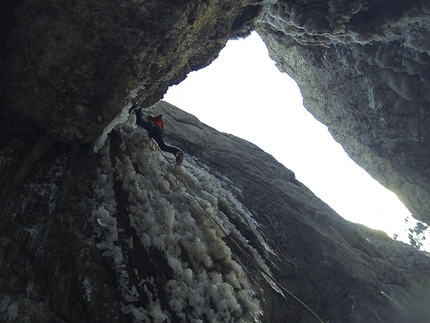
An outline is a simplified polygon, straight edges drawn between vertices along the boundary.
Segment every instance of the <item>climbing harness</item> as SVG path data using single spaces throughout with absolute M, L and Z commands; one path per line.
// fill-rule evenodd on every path
M 198 199 L 185 182 L 177 175 L 176 170 L 170 163 L 167 158 L 158 146 L 155 141 L 151 138 L 153 142 L 160 152 L 166 161 L 172 171 L 171 174 L 181 183 L 188 193 L 193 199 L 188 199 L 194 202 L 225 236 L 252 262 L 255 264 L 258 270 L 263 277 L 268 278 L 283 292 L 285 292 L 294 301 L 299 305 L 307 312 L 315 318 L 319 323 L 324 323 L 324 321 L 313 311 L 296 296 L 290 291 L 275 279 L 271 273 L 266 269 L 253 257 L 230 235 L 226 231 L 210 214 L 205 208 L 203 208 Z M 285 299 L 285 297 L 281 292 L 281 294 Z

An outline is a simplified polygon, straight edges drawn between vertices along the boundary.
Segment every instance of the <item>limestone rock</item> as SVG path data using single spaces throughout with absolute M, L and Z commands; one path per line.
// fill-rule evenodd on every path
M 428 7 L 423 1 L 412 1 L 394 6 L 390 1 L 363 2 L 359 1 L 331 1 L 311 2 L 293 5 L 291 1 L 281 1 L 267 8 L 262 15 L 259 31 L 279 69 L 293 77 L 298 83 L 304 98 L 304 105 L 317 119 L 327 125 L 334 138 L 339 142 L 353 159 L 383 185 L 397 194 L 417 219 L 430 223 L 429 215 L 430 187 L 429 159 L 430 153 L 430 102 L 429 91 L 430 46 L 427 40 L 430 21 Z
M 245 36 L 253 28 L 258 28 L 279 68 L 294 77 L 301 87 L 306 107 L 326 125 L 351 156 L 380 182 L 397 193 L 417 218 L 430 222 L 427 212 L 429 205 L 429 54 L 428 29 L 430 8 L 426 1 L 413 0 L 392 5 L 392 1 L 299 0 L 295 1 L 190 1 L 59 1 L 24 0 L 3 2 L 0 12 L 0 153 L 0 320 L 4 322 L 133 322 L 312 322 L 312 316 L 290 298 L 283 299 L 266 276 L 258 274 L 263 268 L 327 322 L 428 322 L 429 256 L 372 230 L 345 221 L 294 178 L 294 174 L 252 144 L 202 125 L 197 119 L 165 103 L 158 104 L 152 112 L 165 112 L 167 126 L 166 139 L 187 151 L 186 161 L 176 174 L 172 169 L 173 156 L 161 155 L 145 133 L 129 124 L 116 127 L 120 116 L 126 116 L 131 103 L 128 99 L 142 98 L 144 108 L 154 105 L 170 85 L 181 81 L 187 73 L 211 63 L 229 38 Z
M 111 132 L 99 153 L 89 153 L 89 147 L 81 146 L 77 149 L 64 144 L 43 145 L 43 139 L 32 145 L 26 137 L 16 139 L 10 150 L 16 145 L 44 153 L 30 163 L 27 175 L 20 178 L 10 190 L 2 192 L 2 214 L 0 226 L 0 321 L 5 322 L 126 322 L 312 322 L 317 321 L 290 297 L 283 298 L 259 272 L 264 269 L 325 321 L 338 322 L 421 322 L 428 317 L 427 309 L 430 257 L 411 247 L 390 239 L 384 234 L 355 225 L 344 220 L 294 178 L 294 174 L 254 145 L 231 135 L 220 133 L 201 123 L 194 117 L 162 101 L 147 113 L 166 115 L 166 141 L 181 147 L 187 154 L 183 166 L 173 168 L 174 157 L 166 153 L 162 154 L 144 131 L 127 123 Z M 16 156 L 9 154 L 10 159 L 2 165 L 2 178 L 12 180 L 16 167 Z
M 5 25 L 1 37 L 2 66 L 0 77 L 1 83 L 2 110 L 4 117 L 12 112 L 45 130 L 55 140 L 76 144 L 94 141 L 105 127 L 126 103 L 126 97 L 137 95 L 144 100 L 143 105 L 149 106 L 161 98 L 169 85 L 179 83 L 191 71 L 206 66 L 216 57 L 227 41 L 236 31 L 240 33 L 248 21 L 254 18 L 260 7 L 251 0 L 232 1 L 118 1 L 83 0 L 72 2 L 20 1 L 2 8 L 2 19 Z

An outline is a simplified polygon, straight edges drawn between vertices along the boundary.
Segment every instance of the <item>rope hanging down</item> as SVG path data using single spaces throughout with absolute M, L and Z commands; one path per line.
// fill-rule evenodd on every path
M 301 300 L 285 287 L 275 279 L 271 273 L 270 273 L 257 262 L 233 237 L 227 233 L 224 229 L 209 213 L 206 209 L 202 207 L 197 198 L 186 183 L 176 174 L 176 171 L 164 154 L 153 139 L 151 138 L 153 143 L 158 149 L 166 161 L 172 171 L 171 174 L 173 174 L 175 177 L 183 186 L 191 196 L 194 202 L 225 236 L 253 263 L 255 264 L 258 270 L 263 277 L 265 276 L 271 280 L 279 289 L 287 294 L 294 301 L 299 305 L 307 312 L 314 317 L 317 321 L 321 323 L 325 323 L 320 317 L 305 304 Z

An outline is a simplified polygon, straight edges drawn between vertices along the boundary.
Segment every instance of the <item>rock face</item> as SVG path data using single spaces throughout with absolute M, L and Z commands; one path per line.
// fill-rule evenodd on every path
M 274 5 L 267 7 L 262 15 L 259 32 L 269 48 L 270 54 L 277 63 L 280 70 L 286 72 L 298 82 L 304 98 L 304 104 L 315 117 L 328 126 L 333 136 L 356 162 L 387 188 L 395 192 L 416 218 L 429 223 L 430 181 L 430 100 L 429 91 L 430 45 L 428 41 L 430 21 L 430 7 L 425 1 L 411 1 L 393 6 L 391 1 L 374 1 L 367 3 L 360 1 L 308 1 L 279 1 Z
M 189 152 L 182 167 L 173 167 L 174 157 L 160 151 L 143 130 L 126 123 L 112 132 L 99 153 L 89 154 L 86 145 L 74 150 L 63 144 L 54 144 L 16 188 L 4 195 L 1 229 L 0 318 L 2 322 L 311 322 L 317 321 L 290 297 L 283 298 L 259 272 L 263 269 L 312 309 L 325 322 L 425 322 L 427 307 L 430 258 L 410 246 L 393 241 L 383 234 L 359 227 L 344 220 L 294 178 L 294 174 L 254 145 L 201 124 L 196 118 L 166 103 L 160 103 L 150 113 L 166 115 L 166 139 Z M 13 169 L 13 163 L 6 163 L 4 170 Z
M 94 141 L 105 127 L 119 111 L 118 107 L 125 104 L 125 98 L 138 92 L 145 105 L 151 105 L 161 98 L 169 85 L 180 82 L 188 72 L 208 65 L 215 57 L 235 31 L 239 32 L 245 23 L 257 13 L 259 6 L 252 6 L 253 0 L 233 1 L 134 1 L 126 2 L 118 0 L 101 1 L 97 0 L 85 1 L 72 2 L 19 1 L 7 6 L 2 11 L 5 26 L 1 40 L 2 64 L 1 77 L 2 81 L 1 92 L 3 108 L 31 121 L 48 132 L 53 139 L 75 144 Z M 142 91 L 142 83 L 146 83 L 146 89 Z
M 310 322 L 316 319 L 290 297 L 283 299 L 263 269 L 326 322 L 428 322 L 429 257 L 409 246 L 391 240 L 385 235 L 344 221 L 294 178 L 294 174 L 250 143 L 216 131 L 166 103 L 159 103 L 152 112 L 167 115 L 167 139 L 187 151 L 187 159 L 183 166 L 172 170 L 173 157 L 161 154 L 142 131 L 127 123 L 107 134 L 126 115 L 132 99 L 139 98 L 147 108 L 159 100 L 169 85 L 180 82 L 188 72 L 211 63 L 229 38 L 246 35 L 253 27 L 262 35 L 280 69 L 292 75 L 300 85 L 308 109 L 325 124 L 353 158 L 383 184 L 396 192 L 418 219 L 429 222 L 429 100 L 427 90 L 429 61 L 428 22 L 430 7 L 425 1 L 409 1 L 394 5 L 389 1 L 237 1 L 59 1 L 53 2 L 26 0 L 2 3 L 0 45 L 0 183 L 0 321 L 7 322 Z

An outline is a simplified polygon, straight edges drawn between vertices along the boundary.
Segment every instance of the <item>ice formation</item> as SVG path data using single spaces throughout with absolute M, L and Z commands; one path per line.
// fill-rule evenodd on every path
M 100 150 L 105 142 L 108 135 L 115 127 L 126 122 L 126 121 L 129 116 L 129 110 L 132 106 L 132 100 L 136 98 L 140 90 L 143 90 L 145 87 L 146 80 L 143 80 L 142 83 L 135 88 L 130 91 L 126 99 L 126 103 L 121 110 L 116 116 L 104 129 L 102 133 L 98 138 L 94 144 L 93 149 L 95 153 Z
M 189 155 L 183 165 L 174 167 L 174 158 L 168 154 L 162 154 L 143 129 L 127 124 L 116 130 L 114 135 L 120 138 L 121 152 L 112 157 L 109 137 L 99 152 L 102 158 L 94 188 L 96 204 L 89 221 L 94 227 L 94 240 L 105 256 L 113 261 L 119 282 L 122 298 L 122 311 L 133 316 L 135 322 L 169 322 L 173 312 L 180 320 L 194 322 L 259 322 L 261 313 L 257 292 L 252 287 L 242 266 L 236 261 L 226 242 L 226 235 L 235 240 L 263 269 L 268 270 L 262 258 L 236 228 L 229 218 L 233 216 L 235 221 L 240 221 L 253 230 L 263 246 L 268 248 L 258 231 L 258 227 L 251 215 L 229 190 L 223 188 L 223 183 Z M 144 277 L 140 272 L 138 284 L 132 282 L 126 269 L 125 248 L 135 249 L 137 245 L 147 251 L 156 250 L 165 258 L 159 266 L 168 266 L 172 274 L 171 279 L 166 279 L 163 286 L 154 287 L 157 277 Z M 120 243 L 119 235 L 125 230 L 120 224 L 119 217 L 125 218 L 137 235 L 127 238 L 128 244 Z M 114 194 L 114 186 L 119 184 L 127 197 L 126 212 L 118 212 L 118 197 Z M 91 297 L 90 282 L 86 280 L 83 287 L 87 296 Z M 229 217 L 220 210 L 220 203 L 229 208 Z M 168 303 L 161 301 L 161 295 L 167 295 Z M 144 304 L 143 299 L 150 300 Z

